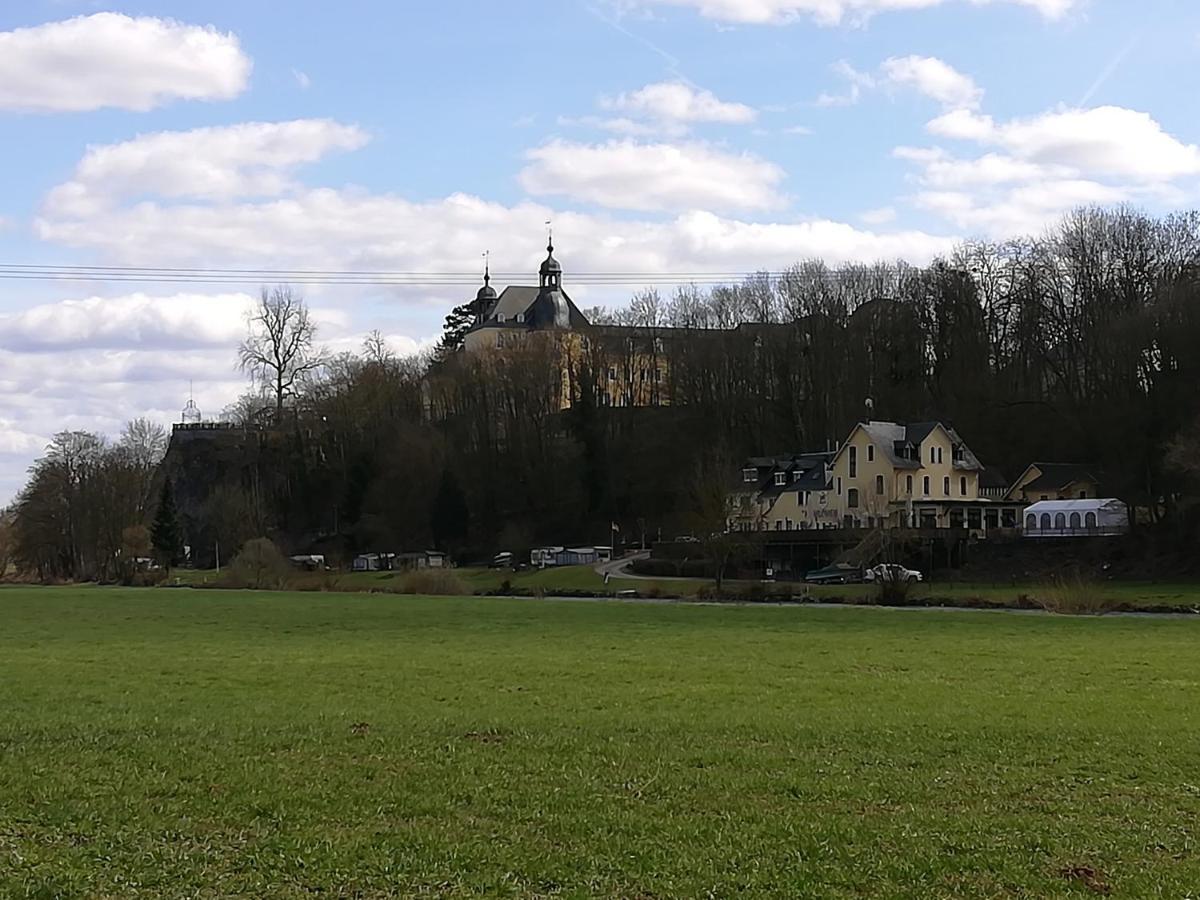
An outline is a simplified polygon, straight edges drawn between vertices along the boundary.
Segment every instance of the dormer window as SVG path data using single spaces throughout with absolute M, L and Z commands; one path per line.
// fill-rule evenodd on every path
M 803 474 L 802 470 L 797 470 L 793 472 L 793 482 L 798 482 L 801 478 Z
M 742 470 L 743 483 L 753 483 L 757 481 L 757 470 L 754 468 L 746 468 Z
M 786 472 L 777 472 L 774 476 L 774 482 L 776 486 L 782 486 L 786 485 Z
M 518 313 L 515 318 L 515 321 L 519 324 L 524 322 L 524 313 Z

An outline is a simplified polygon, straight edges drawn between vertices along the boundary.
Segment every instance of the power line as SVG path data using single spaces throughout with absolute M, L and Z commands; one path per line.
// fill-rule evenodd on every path
M 199 267 L 147 267 L 0 263 L 0 280 L 69 281 L 95 281 L 149 283 L 181 283 L 247 285 L 271 281 L 284 281 L 299 284 L 341 286 L 448 287 L 476 287 L 482 283 L 482 277 L 476 272 L 437 272 L 370 270 L 276 269 L 265 268 L 233 269 Z M 603 272 L 570 273 L 569 283 L 592 286 L 723 285 L 758 277 L 777 279 L 792 274 L 787 271 Z M 493 272 L 492 279 L 519 283 L 530 278 L 529 272 Z M 825 269 L 824 276 L 842 277 L 844 269 Z

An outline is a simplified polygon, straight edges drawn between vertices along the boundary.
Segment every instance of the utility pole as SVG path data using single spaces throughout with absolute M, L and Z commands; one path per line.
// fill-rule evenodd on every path
M 216 570 L 219 574 L 221 567 L 220 563 L 219 544 L 219 540 L 217 540 L 214 545 L 215 549 L 216 566 Z

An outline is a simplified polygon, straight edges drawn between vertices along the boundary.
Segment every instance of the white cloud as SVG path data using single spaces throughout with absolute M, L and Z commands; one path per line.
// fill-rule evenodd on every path
M 923 9 L 941 6 L 951 0 L 642 0 L 643 5 L 664 5 L 693 8 L 702 16 L 722 22 L 746 24 L 786 24 L 805 17 L 821 25 L 862 24 L 877 13 Z M 1078 0 L 967 0 L 971 5 L 980 6 L 992 3 L 1006 3 L 1033 9 L 1048 19 L 1059 19 L 1078 5 Z
M 995 128 L 994 122 L 990 116 L 981 115 L 974 111 L 965 109 L 951 111 L 927 123 L 926 129 L 936 135 L 952 139 L 983 141 L 988 139 L 993 135 Z
M 564 196 L 610 208 L 647 211 L 691 209 L 764 209 L 780 206 L 783 199 L 778 187 L 785 174 L 779 166 L 748 154 L 731 154 L 700 143 L 671 144 L 661 143 L 646 144 L 627 140 L 591 145 L 555 140 L 526 153 L 529 164 L 520 174 L 521 185 L 532 194 Z
M 145 111 L 176 99 L 220 100 L 234 98 L 246 88 L 252 64 L 234 35 L 162 18 L 134 18 L 114 12 L 102 13 L 0 33 L 0 109 L 38 112 L 83 111 L 112 107 Z
M 308 74 L 300 70 L 293 68 L 292 70 L 292 74 L 297 84 L 301 89 L 306 90 L 311 86 L 311 79 Z
M 101 207 L 125 196 L 152 195 L 169 198 L 198 197 L 218 199 L 278 195 L 293 187 L 290 176 L 294 167 L 320 159 L 332 151 L 356 149 L 367 142 L 367 135 L 356 127 L 322 119 L 270 123 L 254 123 L 143 135 L 122 143 L 89 147 L 70 181 L 53 189 L 45 206 L 50 215 L 71 215 Z
M 990 153 L 975 159 L 963 160 L 945 157 L 928 161 L 922 176 L 922 183 L 940 188 L 957 188 L 975 185 L 992 185 L 1048 178 L 1071 178 L 1072 170 L 1062 167 L 1048 167 L 1004 155 Z
M 1159 123 L 1146 113 L 1119 107 L 1107 106 L 1088 109 L 1060 109 L 1030 118 L 997 124 L 991 117 L 963 111 L 952 113 L 934 120 L 927 126 L 931 132 L 942 136 L 1002 146 L 1013 156 L 1037 164 L 1065 166 L 1094 175 L 1123 177 L 1143 181 L 1159 181 L 1200 174 L 1200 147 L 1182 142 L 1165 131 Z
M 832 72 L 847 82 L 846 90 L 840 93 L 822 92 L 815 101 L 818 106 L 831 107 L 856 105 L 866 92 L 881 88 L 911 88 L 939 102 L 948 110 L 974 109 L 981 101 L 983 92 L 970 77 L 959 72 L 943 61 L 934 57 L 907 56 L 888 58 L 881 63 L 877 73 L 859 70 L 845 60 L 840 60 L 831 67 Z
M 876 85 L 876 79 L 871 73 L 859 71 L 845 60 L 840 60 L 831 66 L 831 70 L 840 77 L 847 81 L 847 91 L 840 94 L 824 93 L 820 94 L 815 102 L 817 106 L 826 107 L 849 106 L 858 103 L 864 91 L 874 89 Z
M 876 226 L 890 223 L 897 218 L 897 212 L 895 208 L 891 206 L 884 206 L 878 208 L 865 211 L 859 215 L 860 220 L 869 225 Z
M 800 125 L 795 125 L 783 129 L 784 134 L 796 136 L 809 136 L 813 134 L 812 128 Z
M 1131 199 L 1131 193 L 1124 188 L 1081 179 L 1061 179 L 1026 183 L 998 195 L 974 194 L 963 191 L 932 191 L 919 193 L 914 199 L 918 206 L 939 214 L 960 228 L 997 237 L 1037 233 L 1062 216 L 1065 212 L 1082 205 L 1119 203 Z
M 245 317 L 254 299 L 247 293 L 213 294 L 193 293 L 158 296 L 137 293 L 112 299 L 96 296 L 39 305 L 14 314 L 0 315 L 0 350 L 19 352 L 48 352 L 82 348 L 103 349 L 173 348 L 177 349 L 215 347 L 229 348 L 237 343 L 245 332 Z
M 984 93 L 971 78 L 959 72 L 942 60 L 932 57 L 909 56 L 888 58 L 881 66 L 887 81 L 893 85 L 908 86 L 933 99 L 949 109 L 971 109 L 978 106 Z
M 924 189 L 913 199 L 921 206 L 942 216 L 958 228 L 971 228 L 996 237 L 1039 230 L 1075 206 L 1124 202 L 1181 202 L 1179 181 L 1200 175 L 1200 149 L 1169 134 L 1148 113 L 1108 106 L 1088 109 L 1061 108 L 1027 118 L 997 122 L 993 117 L 965 109 L 954 110 L 929 122 L 926 129 L 940 137 L 996 148 L 970 159 L 958 158 L 940 147 L 925 148 L 897 147 L 892 155 L 916 163 L 921 169 L 916 179 Z
M 744 124 L 754 122 L 758 111 L 744 104 L 719 100 L 711 91 L 698 89 L 682 82 L 661 82 L 647 85 L 637 90 L 612 97 L 601 98 L 601 107 L 607 110 L 669 123 L 711 123 Z

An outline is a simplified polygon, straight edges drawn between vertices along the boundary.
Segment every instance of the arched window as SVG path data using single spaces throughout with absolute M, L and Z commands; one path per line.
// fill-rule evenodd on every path
M 1025 526 L 1027 531 L 1037 531 L 1037 518 L 1035 514 L 1029 514 L 1026 519 L 1026 524 Z
M 1096 528 L 1098 524 L 1097 516 L 1095 512 L 1087 512 L 1085 518 L 1086 527 L 1090 529 Z
M 944 477 L 943 490 L 944 496 L 949 497 L 951 493 L 951 481 L 948 476 Z
M 877 495 L 883 495 L 885 492 L 885 483 L 883 474 L 876 475 L 875 484 L 875 491 Z
M 930 493 L 930 476 L 925 476 L 923 479 L 923 494 L 928 497 Z
M 1052 524 L 1051 517 L 1048 513 L 1044 513 L 1041 515 L 1040 524 L 1041 530 L 1045 531 L 1049 531 Z
M 1082 527 L 1082 520 L 1080 514 L 1077 512 L 1073 512 L 1070 517 L 1070 529 L 1077 530 Z
M 1064 513 L 1060 512 L 1055 515 L 1054 526 L 1056 530 L 1065 530 L 1067 521 Z

